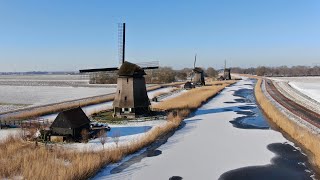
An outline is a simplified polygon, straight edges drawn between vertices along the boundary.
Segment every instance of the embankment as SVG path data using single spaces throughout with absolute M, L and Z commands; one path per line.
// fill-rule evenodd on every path
M 308 151 L 312 154 L 311 155 L 310 161 L 319 171 L 320 167 L 320 138 L 319 134 L 314 133 L 305 127 L 301 125 L 290 119 L 278 109 L 272 103 L 264 94 L 261 87 L 262 83 L 262 79 L 259 79 L 255 87 L 255 94 L 257 101 L 262 109 L 271 121 L 276 124 L 279 128 L 301 145 Z

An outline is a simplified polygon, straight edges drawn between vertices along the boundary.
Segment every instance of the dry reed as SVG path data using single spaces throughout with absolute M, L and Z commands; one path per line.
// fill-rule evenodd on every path
M 269 100 L 263 93 L 261 88 L 262 80 L 258 78 L 258 81 L 255 87 L 255 94 L 257 101 L 265 113 L 269 118 L 272 122 L 273 122 L 283 131 L 300 144 L 311 153 L 312 153 L 311 162 L 311 163 L 317 167 L 317 169 L 320 169 L 320 136 L 317 134 L 311 132 L 311 131 L 304 127 L 291 120 L 274 106 Z
M 157 109 L 165 110 L 180 109 L 195 109 L 202 105 L 205 102 L 210 98 L 217 94 L 221 91 L 227 86 L 231 84 L 235 83 L 235 81 L 222 81 L 220 82 L 215 82 L 208 86 L 199 87 L 199 88 L 192 89 L 174 98 L 156 104 L 152 106 L 152 108 Z

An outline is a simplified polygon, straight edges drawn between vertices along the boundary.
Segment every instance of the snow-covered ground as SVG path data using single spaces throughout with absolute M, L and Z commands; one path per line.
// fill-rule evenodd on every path
M 236 92 L 244 91 L 253 89 L 253 82 L 247 79 L 238 82 L 236 85 L 227 88 L 218 96 L 210 101 L 195 112 L 194 116 L 185 120 L 185 125 L 182 129 L 177 131 L 168 141 L 157 149 L 157 154 L 152 157 L 146 157 L 132 162 L 128 162 L 133 158 L 140 155 L 141 153 L 127 157 L 122 162 L 108 166 L 96 175 L 95 179 L 136 179 L 140 180 L 149 179 L 159 180 L 168 179 L 172 177 L 187 179 L 227 179 L 239 172 L 238 176 L 243 175 L 260 176 L 255 179 L 273 179 L 279 175 L 291 179 L 305 179 L 313 174 L 304 166 L 304 162 L 300 159 L 294 159 L 293 152 L 304 157 L 294 145 L 282 136 L 282 134 L 269 128 L 264 125 L 260 126 L 255 126 L 255 121 L 260 121 L 264 119 L 254 118 L 262 115 L 254 112 L 258 111 L 256 104 L 233 94 Z M 253 124 L 241 128 L 229 122 L 231 121 Z M 290 169 L 291 162 L 300 168 Z M 238 119 L 236 118 L 250 116 L 249 119 Z M 282 152 L 287 148 L 289 148 L 288 152 Z M 249 177 L 244 177 L 241 179 L 246 179 Z M 291 155 L 286 157 L 287 153 Z
M 125 123 L 126 124 L 112 125 L 114 124 L 108 125 L 112 128 L 111 129 L 107 134 L 107 138 L 106 143 L 104 146 L 104 148 L 112 148 L 116 147 L 115 140 L 114 136 L 115 137 L 119 136 L 118 145 L 120 147 L 139 139 L 140 137 L 145 136 L 148 131 L 155 127 L 160 126 L 166 122 L 165 120 L 155 120 L 153 121 L 129 122 Z M 80 151 L 92 150 L 95 151 L 103 150 L 103 146 L 100 142 L 99 138 L 96 138 L 98 139 L 91 140 L 87 143 L 71 143 L 63 145 L 64 147 Z
M 0 129 L 0 142 L 5 139 L 9 136 L 14 136 L 19 135 L 19 134 L 21 131 L 21 129 L 15 128 L 11 129 Z
M 23 104 L 35 106 L 48 104 L 66 101 L 101 95 L 112 93 L 116 92 L 116 88 L 99 88 L 77 87 L 63 87 L 41 86 L 0 86 L 0 102 L 10 104 Z
M 292 87 L 306 95 L 311 98 L 319 102 L 320 102 L 320 77 L 279 77 L 275 78 L 271 78 L 271 79 L 279 81 L 285 81 L 289 83 Z

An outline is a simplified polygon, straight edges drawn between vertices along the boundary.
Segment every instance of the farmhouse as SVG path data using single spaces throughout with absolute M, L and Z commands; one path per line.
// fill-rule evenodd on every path
M 90 121 L 89 119 L 80 107 L 77 108 L 68 110 L 59 113 L 58 115 L 50 127 L 51 132 L 53 136 L 60 136 L 64 137 L 64 141 L 70 138 L 74 140 L 80 140 L 81 138 L 81 131 L 84 130 L 89 130 L 90 128 Z

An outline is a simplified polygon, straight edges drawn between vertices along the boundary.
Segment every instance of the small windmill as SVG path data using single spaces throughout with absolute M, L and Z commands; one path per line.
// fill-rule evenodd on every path
M 227 68 L 226 61 L 225 59 L 224 72 L 224 77 L 223 75 L 224 80 L 231 80 L 231 68 Z
M 125 61 L 125 23 L 118 24 L 119 50 L 119 67 L 115 67 L 94 69 L 90 69 L 80 70 L 80 73 L 105 72 L 117 71 L 117 90 L 115 94 L 115 98 L 113 102 L 114 116 L 118 117 L 122 117 L 133 118 L 141 115 L 148 114 L 150 110 L 149 106 L 150 102 L 147 94 L 145 78 L 144 77 L 146 74 L 144 70 L 149 69 L 159 69 L 159 62 L 153 62 L 145 63 L 141 66 Z
M 196 53 L 195 57 L 193 69 L 193 76 L 191 80 L 194 85 L 200 86 L 205 85 L 204 72 L 202 68 L 198 67 L 196 67 L 197 55 Z

